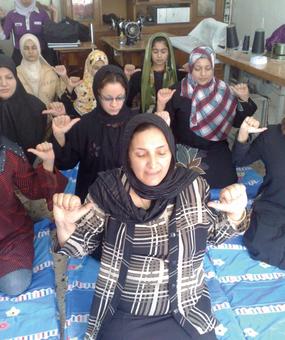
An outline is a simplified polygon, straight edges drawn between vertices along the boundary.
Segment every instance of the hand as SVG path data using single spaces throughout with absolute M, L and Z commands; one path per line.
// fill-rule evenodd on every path
M 49 11 L 55 13 L 57 13 L 57 9 L 56 6 L 55 6 L 52 4 L 48 6 Z
M 266 127 L 262 128 L 259 128 L 260 122 L 256 119 L 253 117 L 246 117 L 240 127 L 237 139 L 240 143 L 246 143 L 248 139 L 250 133 L 260 133 L 268 129 Z
M 79 197 L 71 194 L 60 193 L 53 196 L 53 213 L 55 221 L 57 228 L 57 233 L 59 242 L 62 246 L 76 229 L 75 222 L 85 215 L 88 211 L 92 209 L 93 204 L 89 203 L 82 205 Z
M 68 78 L 67 87 L 69 93 L 72 93 L 73 90 L 83 82 L 84 81 L 79 78 L 81 77 L 75 77 L 73 76 Z
M 156 115 L 160 117 L 166 122 L 169 127 L 171 122 L 170 116 L 168 111 L 161 111 L 159 112 L 155 112 Z
M 247 204 L 247 200 L 246 189 L 244 185 L 236 183 L 226 187 L 222 189 L 220 193 L 219 202 L 212 201 L 208 203 L 208 206 L 217 210 L 221 211 L 226 212 L 229 218 L 234 221 L 239 221 L 244 213 Z
M 183 64 L 181 68 L 179 68 L 179 72 L 180 71 L 184 72 L 189 73 L 190 69 L 189 71 L 189 63 L 188 62 L 184 64 Z
M 134 73 L 142 70 L 139 68 L 137 68 L 136 70 L 135 65 L 131 64 L 126 64 L 124 67 L 124 72 L 126 76 L 128 79 L 129 80 Z
M 172 97 L 176 90 L 174 89 L 172 90 L 168 88 L 161 88 L 157 93 L 157 111 L 164 111 L 165 107 L 167 103 Z
M 74 125 L 79 121 L 80 121 L 80 118 L 76 118 L 72 120 L 71 119 L 70 117 L 66 115 L 62 115 L 62 116 L 55 117 L 52 121 L 52 129 L 55 136 L 57 135 L 61 135 L 67 133 L 72 127 Z
M 47 110 L 43 110 L 42 113 L 43 114 L 50 114 L 54 117 L 65 115 L 66 115 L 66 113 L 65 108 L 63 103 L 59 102 L 51 102 L 53 103 L 49 103 L 48 106 Z
M 236 85 L 230 86 L 230 88 L 235 95 L 242 101 L 247 102 L 249 98 L 249 90 L 247 84 L 243 83 L 241 83 Z
M 57 75 L 63 78 L 67 78 L 67 71 L 65 66 L 63 65 L 57 65 L 54 67 L 54 71 L 58 74 Z
M 6 14 L 6 13 L 0 6 L 0 19 L 1 19 L 5 18 Z
M 27 151 L 32 153 L 38 157 L 42 159 L 44 169 L 48 171 L 53 172 L 54 162 L 55 157 L 52 144 L 47 142 L 43 142 L 43 143 L 37 145 L 36 148 L 29 148 Z

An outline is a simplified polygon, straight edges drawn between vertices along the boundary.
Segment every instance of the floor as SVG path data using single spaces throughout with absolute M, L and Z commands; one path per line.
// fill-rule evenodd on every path
M 66 256 L 59 254 L 53 253 L 55 267 L 56 285 L 56 291 L 59 311 L 60 319 L 60 329 L 61 339 L 64 339 L 64 334 L 65 314 L 65 301 L 64 299 L 65 293 L 67 286 L 67 276 L 65 275 L 67 267 L 67 256 Z M 56 237 L 55 233 L 52 237 Z

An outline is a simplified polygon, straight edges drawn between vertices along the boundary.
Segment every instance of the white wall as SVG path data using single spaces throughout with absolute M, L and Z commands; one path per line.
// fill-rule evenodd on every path
M 285 23 L 285 0 L 233 0 L 233 17 L 232 21 L 236 24 L 238 35 L 241 44 L 243 39 L 246 34 L 251 36 L 251 40 L 250 45 L 253 43 L 254 33 L 256 29 L 261 28 L 263 20 L 264 19 L 265 38 L 268 38 L 276 28 Z
M 1 41 L 0 39 L 0 46 L 7 55 L 11 55 L 12 54 L 13 46 L 11 38 L 10 40 L 6 41 Z M 0 7 L 6 11 L 7 12 L 14 8 L 14 1 L 12 0 L 5 1 L 5 2 L 1 0 L 1 2 Z M 61 14 L 60 0 L 53 0 L 53 4 L 57 7 L 59 14 L 59 18 Z M 40 0 L 39 2 L 45 5 L 49 5 L 50 4 L 50 0 Z

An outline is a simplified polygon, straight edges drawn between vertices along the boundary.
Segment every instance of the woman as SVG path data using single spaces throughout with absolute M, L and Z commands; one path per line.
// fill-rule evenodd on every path
M 93 86 L 93 90 L 97 105 L 95 109 L 82 117 L 78 124 L 79 118 L 72 120 L 67 115 L 54 118 L 52 126 L 54 138 L 53 140 L 56 158 L 56 164 L 58 168 L 64 170 L 73 168 L 80 161 L 75 193 L 84 201 L 88 191 L 88 187 L 93 183 L 97 176 L 98 172 L 117 167 L 121 165 L 121 160 L 119 156 L 119 146 L 123 130 L 127 122 L 133 115 L 132 111 L 125 105 L 125 100 L 128 93 L 128 82 L 122 70 L 114 65 L 107 65 L 99 69 L 94 77 Z
M 108 59 L 106 55 L 103 51 L 96 49 L 89 54 L 85 62 L 83 80 L 81 81 L 76 77 L 71 77 L 68 84 L 67 89 L 61 98 L 61 100 L 64 104 L 68 115 L 74 117 L 80 117 L 87 113 L 88 113 L 95 109 L 96 105 L 96 101 L 94 95 L 92 85 L 93 87 L 93 80 L 96 73 L 101 67 L 108 64 Z
M 267 128 L 259 128 L 259 122 L 252 117 L 247 117 L 241 125 L 238 136 L 233 149 L 233 159 L 236 164 L 240 166 L 246 166 L 260 159 L 265 164 L 266 173 L 262 184 L 259 190 L 259 194 L 254 203 L 251 215 L 250 224 L 249 228 L 244 235 L 244 242 L 251 256 L 255 259 L 265 262 L 285 270 L 285 171 L 285 159 L 284 155 L 285 145 L 285 117 L 280 124 L 272 125 Z M 253 142 L 248 141 L 250 133 L 261 133 Z
M 17 76 L 15 64 L 9 57 L 0 54 L 0 133 L 11 140 L 19 144 L 23 149 L 28 159 L 31 163 L 35 160 L 35 156 L 28 153 L 27 148 L 34 147 L 39 143 L 43 142 L 46 131 L 46 117 L 42 113 L 46 106 L 37 98 L 27 93 L 23 87 Z
M 54 63 L 54 57 L 51 51 L 48 49 L 43 36 L 43 27 L 50 19 L 46 11 L 42 8 L 38 8 L 35 0 L 15 0 L 15 9 L 10 11 L 7 15 L 4 22 L 3 29 L 0 23 L 0 40 L 9 39 L 11 34 L 13 34 L 15 47 L 13 51 L 12 58 L 17 66 L 20 64 L 22 57 L 19 48 L 19 41 L 22 36 L 26 33 L 30 33 L 36 35 L 40 42 L 41 46 L 42 54 L 47 61 L 52 64 Z M 49 7 L 54 13 L 57 10 L 52 6 Z
M 153 112 L 155 108 L 157 92 L 159 89 L 169 87 L 173 85 L 177 82 L 177 74 L 174 54 L 172 46 L 167 34 L 163 33 L 155 33 L 149 38 L 145 52 L 144 62 L 142 71 L 139 70 L 128 72 L 128 69 L 133 65 L 125 65 L 125 72 L 130 76 L 129 85 L 130 91 L 127 102 L 128 107 L 132 107 L 134 99 L 140 93 L 141 107 L 141 112 Z
M 82 206 L 79 197 L 72 195 L 58 194 L 54 196 L 54 213 L 59 244 L 63 247 L 60 252 L 69 255 L 81 256 L 92 251 L 99 246 L 104 238 L 102 260 L 89 320 L 89 324 L 85 338 L 105 340 L 110 339 L 134 339 L 138 340 L 149 339 L 164 340 L 215 339 L 214 329 L 216 322 L 211 314 L 209 294 L 204 282 L 203 259 L 207 240 L 213 243 L 221 242 L 246 226 L 245 212 L 246 198 L 245 189 L 241 184 L 236 184 L 222 190 L 220 199 L 222 203 L 208 203 L 209 188 L 205 180 L 199 177 L 197 173 L 183 167 L 175 167 L 175 145 L 173 136 L 168 126 L 161 118 L 151 114 L 136 115 L 127 125 L 122 140 L 122 168 L 101 173 L 90 188 L 86 204 Z M 208 206 L 227 212 L 216 212 Z
M 33 248 L 33 223 L 26 213 L 24 208 L 16 196 L 13 189 L 15 186 L 25 195 L 31 199 L 46 198 L 49 203 L 49 208 L 51 208 L 52 200 L 52 195 L 57 192 L 61 192 L 64 188 L 66 183 L 66 178 L 54 169 L 54 155 L 51 144 L 46 142 L 36 146 L 36 149 L 28 149 L 28 151 L 41 158 L 44 162 L 37 169 L 33 169 L 28 162 L 22 149 L 15 143 L 0 135 L 0 190 L 1 188 L 0 203 L 1 207 L 0 214 L 0 292 L 9 295 L 18 295 L 25 291 L 30 285 L 32 277 L 32 267 L 34 251 Z
M 20 65 L 17 68 L 17 75 L 27 92 L 39 98 L 46 106 L 60 98 L 65 90 L 68 80 L 65 67 L 61 65 L 54 68 L 48 64 L 48 63 L 41 55 L 41 47 L 38 38 L 32 34 L 27 33 L 22 36 L 19 42 L 20 51 L 23 58 Z M 61 77 L 58 77 L 57 71 Z
M 211 188 L 221 188 L 236 182 L 237 180 L 236 170 L 232 162 L 232 156 L 228 146 L 227 138 L 232 126 L 239 127 L 246 116 L 251 116 L 256 110 L 256 105 L 249 97 L 248 85 L 240 84 L 230 87 L 220 80 L 214 77 L 214 68 L 215 60 L 214 51 L 208 47 L 198 47 L 193 50 L 189 58 L 189 72 L 187 76 L 172 89 L 161 89 L 158 96 L 157 112 L 165 110 L 169 112 L 172 120 L 171 124 L 177 143 L 187 147 L 196 148 L 202 151 L 206 155 L 204 160 L 208 168 L 205 176 Z

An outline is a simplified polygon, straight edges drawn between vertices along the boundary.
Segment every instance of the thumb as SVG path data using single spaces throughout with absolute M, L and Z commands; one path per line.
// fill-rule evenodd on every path
M 85 204 L 86 205 L 81 206 L 78 212 L 78 218 L 80 218 L 84 216 L 86 214 L 92 209 L 93 205 L 90 201 L 89 203 Z
M 211 201 L 207 203 L 208 207 L 212 208 L 218 211 L 225 211 L 225 213 L 228 209 L 228 204 L 224 204 L 219 201 Z
M 51 114 L 55 111 L 51 110 L 44 110 L 43 109 L 42 114 Z
M 76 118 L 72 120 L 71 120 L 69 124 L 69 126 L 70 128 L 78 122 L 80 121 L 80 118 Z
M 42 152 L 37 150 L 33 148 L 30 148 L 26 150 L 31 153 L 32 153 L 37 156 L 40 157 L 41 154 L 42 156 Z
M 259 133 L 263 132 L 267 130 L 267 127 L 259 128 L 249 127 L 248 129 L 248 133 Z

